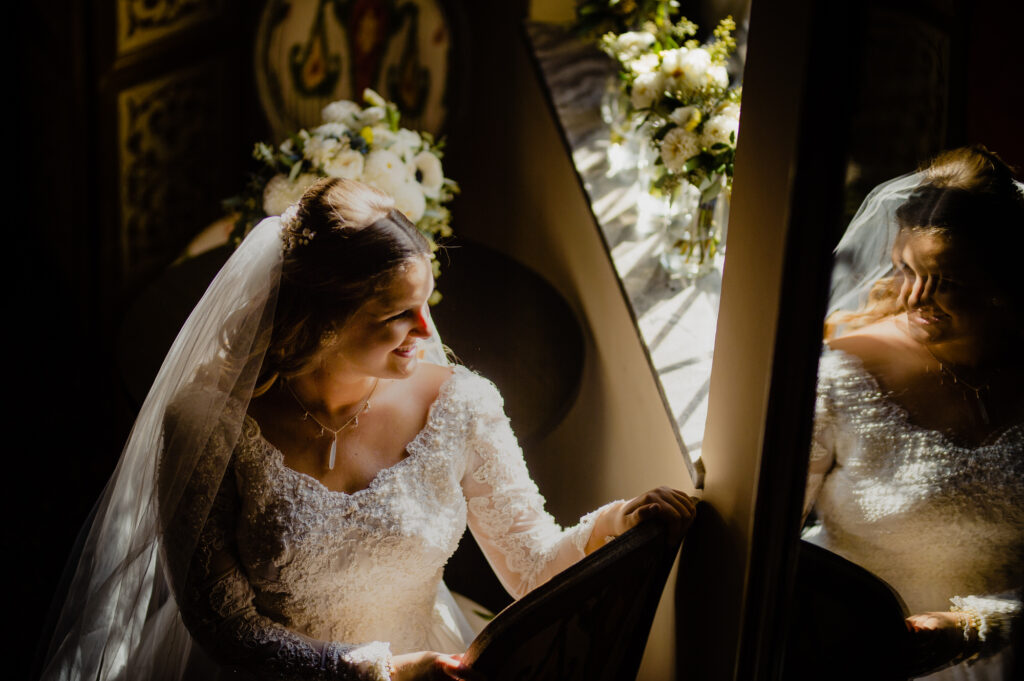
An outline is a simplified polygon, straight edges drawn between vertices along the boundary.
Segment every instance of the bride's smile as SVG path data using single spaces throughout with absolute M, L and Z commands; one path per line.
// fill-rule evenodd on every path
M 424 257 L 413 259 L 398 272 L 380 293 L 366 302 L 338 329 L 337 339 L 324 350 L 324 368 L 331 373 L 397 379 L 406 378 L 413 373 L 418 362 L 417 349 L 420 340 L 429 338 L 432 334 L 426 311 L 427 301 L 433 289 L 433 281 L 429 261 Z

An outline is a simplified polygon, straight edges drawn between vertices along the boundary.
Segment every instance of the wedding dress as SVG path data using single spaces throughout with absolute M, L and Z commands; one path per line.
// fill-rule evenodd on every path
M 462 653 L 475 635 L 442 582 L 443 566 L 455 550 L 467 523 L 505 588 L 517 598 L 581 558 L 597 512 L 589 514 L 575 527 L 563 531 L 543 509 L 543 500 L 529 476 L 495 386 L 463 367 L 455 367 L 431 408 L 426 424 L 407 448 L 408 458 L 379 472 L 368 487 L 352 494 L 331 491 L 314 478 L 285 466 L 282 453 L 262 437 L 258 424 L 248 416 L 200 539 L 192 574 L 178 605 L 191 634 L 212 657 L 245 670 L 297 679 L 312 678 L 386 679 L 388 655 L 424 650 Z M 170 418 L 189 418 L 205 401 L 186 394 Z
M 462 367 L 455 367 L 431 408 L 426 425 L 407 447 L 408 457 L 379 473 L 367 488 L 351 494 L 330 491 L 315 479 L 285 466 L 281 452 L 262 437 L 257 422 L 247 417 L 217 500 L 201 534 L 195 559 L 199 568 L 183 591 L 187 596 L 179 605 L 188 628 L 210 655 L 246 669 L 283 674 L 288 678 L 386 678 L 387 655 L 424 650 L 463 652 L 474 635 L 442 582 L 443 566 L 455 550 L 467 523 L 504 586 L 517 598 L 581 558 L 597 513 L 591 513 L 576 527 L 563 531 L 543 509 L 543 500 L 529 476 L 503 408 L 502 399 L 493 384 Z M 189 411 L 205 402 L 187 394 L 172 418 L 191 418 Z
M 949 609 L 952 604 L 973 609 L 982 616 L 981 636 L 984 640 L 980 659 L 930 674 L 929 679 L 983 680 L 1010 679 L 1012 664 L 1007 644 L 1011 621 L 1020 608 L 1020 590 L 1024 583 L 1024 424 L 1015 424 L 975 448 L 957 445 L 940 432 L 915 426 L 901 406 L 889 399 L 856 356 L 826 348 L 820 361 L 817 405 L 806 506 L 815 505 L 822 523 L 807 539 L 868 569 L 892 585 L 904 600 L 911 614 Z

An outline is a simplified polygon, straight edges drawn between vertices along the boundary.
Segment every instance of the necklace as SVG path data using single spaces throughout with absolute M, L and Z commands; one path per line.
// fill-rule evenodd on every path
M 939 366 L 940 372 L 948 374 L 953 380 L 954 384 L 961 385 L 974 393 L 973 394 L 982 420 L 985 425 L 990 425 L 990 419 L 981 394 L 983 390 L 987 391 L 991 387 L 987 383 L 978 385 L 974 385 L 962 379 L 951 367 L 947 365 L 938 358 L 927 344 L 924 344 L 924 348 Z M 967 394 L 965 391 L 963 399 L 967 400 Z
M 286 387 L 296 402 L 304 411 L 303 420 L 312 419 L 321 429 L 320 435 L 322 436 L 329 431 L 333 437 L 328 460 L 328 469 L 332 471 L 335 467 L 339 434 L 348 427 L 357 427 L 359 416 L 370 409 L 370 399 L 373 395 L 379 383 L 379 378 L 375 378 L 374 384 L 366 397 L 362 402 L 362 406 L 347 420 L 339 428 L 333 429 L 323 423 L 313 415 L 311 411 L 307 408 L 291 387 L 289 382 L 285 382 Z

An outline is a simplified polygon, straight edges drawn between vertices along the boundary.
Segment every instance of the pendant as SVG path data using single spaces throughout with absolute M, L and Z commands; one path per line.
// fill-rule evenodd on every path
M 333 470 L 335 466 L 336 461 L 337 449 L 337 435 L 336 435 L 332 442 L 329 455 L 328 466 L 328 470 Z

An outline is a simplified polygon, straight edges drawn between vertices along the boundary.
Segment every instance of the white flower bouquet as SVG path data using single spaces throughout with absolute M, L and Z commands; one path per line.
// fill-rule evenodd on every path
M 439 240 L 452 236 L 450 212 L 446 205 L 458 191 L 457 183 L 445 177 L 442 167 L 443 141 L 435 141 L 432 135 L 400 127 L 400 114 L 397 107 L 368 88 L 363 94 L 365 106 L 346 100 L 330 103 L 322 112 L 323 124 L 311 130 L 300 129 L 275 148 L 262 142 L 256 144 L 253 155 L 260 164 L 243 193 L 224 201 L 225 208 L 238 215 L 231 238 L 237 243 L 264 217 L 282 214 L 312 184 L 323 176 L 358 180 L 384 191 L 395 199 L 396 207 L 413 222 L 430 243 L 432 251 L 437 251 Z M 440 273 L 436 258 L 433 262 L 435 278 Z
M 637 128 L 647 132 L 657 156 L 650 191 L 673 197 L 684 181 L 699 188 L 705 201 L 722 189 L 730 189 L 740 112 L 741 88 L 731 86 L 726 64 L 736 45 L 733 35 L 736 23 L 728 16 L 715 28 L 713 41 L 703 45 L 693 38 L 698 27 L 683 17 L 668 26 L 649 23 L 645 30 L 606 34 L 601 41 L 602 49 L 619 62 L 621 83 L 628 98 L 631 119 Z

